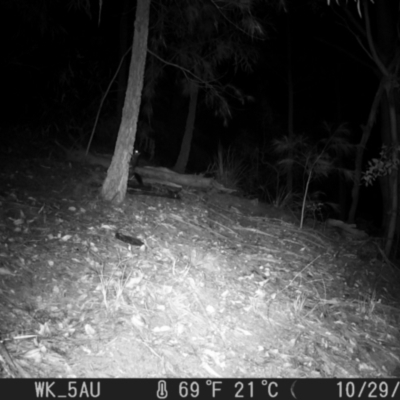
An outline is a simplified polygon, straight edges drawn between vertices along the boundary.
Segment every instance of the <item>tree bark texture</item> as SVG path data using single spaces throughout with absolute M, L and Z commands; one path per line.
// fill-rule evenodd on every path
M 134 34 L 132 52 L 129 73 L 128 84 L 117 141 L 113 158 L 103 185 L 101 194 L 104 199 L 119 204 L 124 200 L 126 194 L 129 169 L 129 164 L 133 151 L 133 147 L 135 139 L 140 106 L 147 50 L 147 44 L 150 6 L 151 0 L 138 0 L 137 4 Z
M 178 159 L 173 169 L 175 171 L 179 173 L 184 173 L 188 162 L 191 146 L 192 141 L 195 122 L 199 89 L 198 85 L 193 82 L 189 82 L 190 88 L 190 96 L 189 109 L 183 138 Z
M 124 56 L 128 49 L 130 44 L 129 29 L 129 11 L 132 5 L 128 0 L 122 0 L 122 10 L 119 23 L 119 56 L 121 60 Z M 118 89 L 117 95 L 116 114 L 118 123 L 122 122 L 121 121 L 122 112 L 124 103 L 127 86 L 129 67 L 128 57 L 125 57 L 123 61 L 120 69 L 118 75 L 118 81 L 117 85 Z

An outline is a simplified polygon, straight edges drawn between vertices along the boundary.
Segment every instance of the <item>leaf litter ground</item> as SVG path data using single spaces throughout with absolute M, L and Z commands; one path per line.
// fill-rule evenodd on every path
M 0 177 L 0 376 L 7 377 L 198 377 L 387 377 L 400 375 L 399 300 L 399 270 L 381 260 L 377 244 L 370 240 L 356 241 L 322 225 L 300 230 L 294 217 L 278 209 L 230 195 L 184 189 L 181 200 L 147 196 L 128 196 L 122 205 L 116 206 L 104 202 L 98 197 L 99 185 L 106 174 L 103 170 L 45 160 L 2 159 Z M 145 244 L 140 247 L 131 246 L 115 238 L 116 231 L 138 238 Z

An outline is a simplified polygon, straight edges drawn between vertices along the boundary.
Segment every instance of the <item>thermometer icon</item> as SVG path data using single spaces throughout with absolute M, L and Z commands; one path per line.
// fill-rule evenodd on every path
M 163 399 L 167 398 L 168 394 L 166 387 L 166 381 L 164 380 L 160 380 L 158 383 L 157 397 L 160 399 Z

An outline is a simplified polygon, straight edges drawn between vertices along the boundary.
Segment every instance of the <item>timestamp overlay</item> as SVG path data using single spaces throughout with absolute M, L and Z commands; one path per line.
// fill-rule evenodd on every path
M 0 380 L 0 398 L 9 399 L 13 398 L 34 399 L 110 399 L 114 400 L 135 399 L 222 399 L 286 399 L 310 400 L 361 399 L 400 399 L 400 379 L 245 379 L 152 379 L 20 379 Z

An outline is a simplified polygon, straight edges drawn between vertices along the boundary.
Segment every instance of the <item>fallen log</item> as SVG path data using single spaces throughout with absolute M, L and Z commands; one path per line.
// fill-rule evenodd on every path
M 343 230 L 351 234 L 356 237 L 360 238 L 364 238 L 369 237 L 367 233 L 361 230 L 357 229 L 356 225 L 354 224 L 348 224 L 340 220 L 332 219 L 326 219 L 326 224 Z
M 136 167 L 134 172 L 140 175 L 145 184 L 161 184 L 173 187 L 180 186 L 187 186 L 202 189 L 207 189 L 214 188 L 221 191 L 229 192 L 233 191 L 223 187 L 212 178 L 206 178 L 202 175 L 184 174 L 180 174 L 163 167 L 153 167 L 147 166 L 145 167 Z M 92 165 L 99 165 L 108 169 L 111 163 L 112 155 L 104 154 L 100 154 L 86 153 L 83 149 L 73 150 L 67 149 L 60 145 L 64 150 L 69 161 Z
M 173 171 L 169 169 L 162 167 L 151 167 L 136 167 L 135 172 L 139 174 L 142 178 L 144 182 L 149 184 L 154 183 L 166 184 L 166 182 L 182 186 L 188 186 L 192 187 L 205 189 L 213 187 L 213 178 L 206 178 L 200 175 L 180 174 Z

